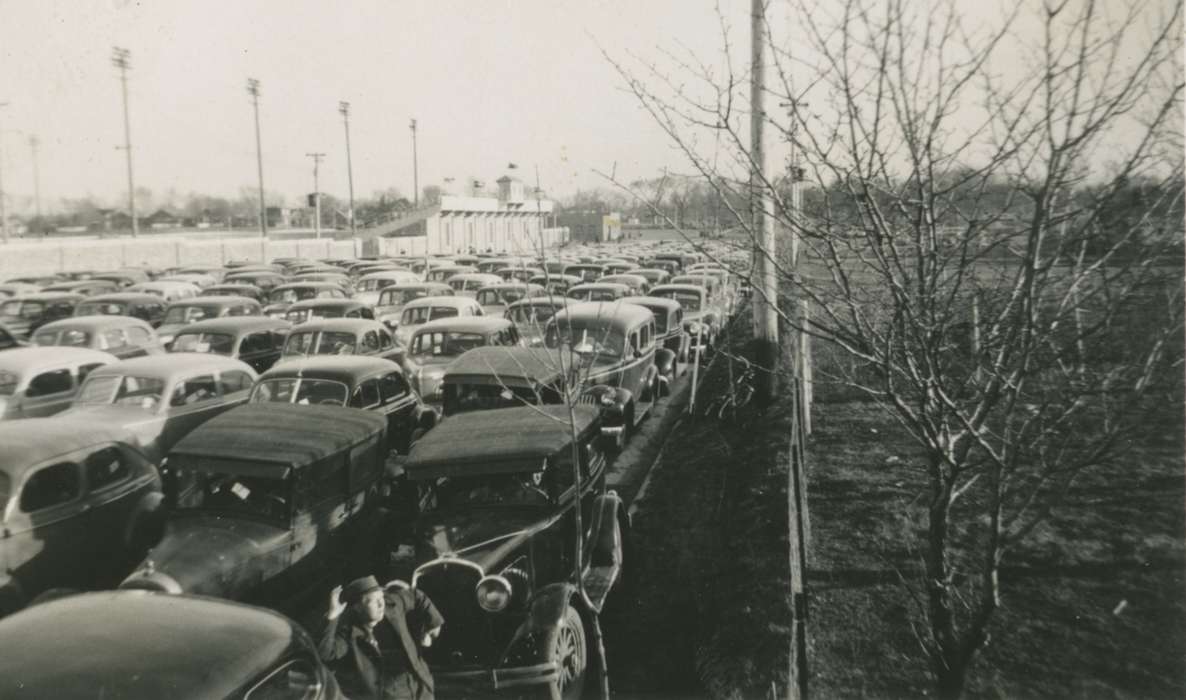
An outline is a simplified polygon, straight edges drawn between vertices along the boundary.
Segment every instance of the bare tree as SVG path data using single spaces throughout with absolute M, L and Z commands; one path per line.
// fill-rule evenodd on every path
M 779 310 L 783 324 L 831 345 L 844 360 L 816 369 L 817 377 L 845 385 L 882 405 L 923 449 L 925 478 L 921 533 L 922 569 L 910 588 L 923 622 L 915 629 L 942 697 L 958 697 L 1001 601 L 1000 565 L 1052 511 L 1084 470 L 1108 468 L 1140 427 L 1156 392 L 1181 381 L 1167 366 L 1181 359 L 1182 307 L 1180 274 L 1164 266 L 1182 233 L 1181 3 L 1120 6 L 1090 0 L 1016 4 L 995 24 L 967 24 L 959 3 L 853 0 L 832 6 L 793 0 L 790 8 L 806 43 L 774 45 L 786 115 L 765 115 L 800 151 L 811 188 L 798 217 L 789 212 L 785 188 L 775 181 L 761 182 L 784 229 L 796 233 L 803 245 L 799 267 L 779 258 L 782 295 L 810 301 L 810 317 L 796 315 L 784 298 Z M 672 56 L 676 69 L 609 57 L 644 107 L 728 208 L 731 221 L 764 256 L 745 210 L 733 206 L 749 166 L 743 112 L 745 79 L 732 72 L 728 31 L 722 31 L 724 70 L 692 52 Z M 1025 72 L 1005 70 L 1005 58 L 1019 58 Z M 704 133 L 713 134 L 716 147 L 706 152 Z

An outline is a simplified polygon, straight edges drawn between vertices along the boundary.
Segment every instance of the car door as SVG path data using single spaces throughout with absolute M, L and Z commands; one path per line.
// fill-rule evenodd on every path
M 137 495 L 147 483 L 146 479 L 134 478 L 139 471 L 130 454 L 118 446 L 113 444 L 91 450 L 82 460 L 88 524 L 87 529 L 91 542 L 88 548 L 86 566 L 90 571 L 121 574 L 126 572 L 115 572 L 113 565 L 125 552 L 125 534 L 137 505 Z
M 69 404 L 74 395 L 76 388 L 74 371 L 68 366 L 48 369 L 39 369 L 30 380 L 25 390 L 20 409 L 20 416 L 25 418 L 50 416 L 64 410 Z
M 378 384 L 382 411 L 386 414 L 388 421 L 388 440 L 390 448 L 404 454 L 408 453 L 411 436 L 417 427 L 419 401 L 416 395 L 401 373 L 392 372 L 379 377 Z
M 50 587 L 78 587 L 85 584 L 89 568 L 81 565 L 91 544 L 82 493 L 81 467 L 72 457 L 68 456 L 36 467 L 29 471 L 9 505 L 5 525 L 5 546 L 9 553 L 8 566 L 28 597 L 32 597 Z

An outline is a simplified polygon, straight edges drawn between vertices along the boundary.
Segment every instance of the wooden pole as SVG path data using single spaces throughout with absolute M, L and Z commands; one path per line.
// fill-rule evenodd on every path
M 752 39 L 751 70 L 751 174 L 750 190 L 753 230 L 756 247 L 754 254 L 755 283 L 757 287 L 753 307 L 755 346 L 755 357 L 760 370 L 756 376 L 755 396 L 760 406 L 770 406 L 775 396 L 775 373 L 779 349 L 777 305 L 778 288 L 775 264 L 776 248 L 774 222 L 769 210 L 770 195 L 767 188 L 770 170 L 764 140 L 766 116 L 765 101 L 766 54 L 768 45 L 766 14 L 766 0 L 751 0 Z

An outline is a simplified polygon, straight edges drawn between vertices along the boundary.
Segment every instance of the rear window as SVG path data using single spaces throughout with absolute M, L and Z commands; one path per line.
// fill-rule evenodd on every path
M 214 333 L 183 333 L 176 336 L 170 352 L 193 352 L 219 354 L 228 356 L 232 354 L 234 345 L 234 336 L 228 334 Z
M 344 405 L 347 399 L 348 387 L 340 382 L 325 380 L 289 378 L 278 378 L 261 381 L 254 389 L 250 398 L 250 403 L 262 403 L 273 402 L 280 403 Z
M 313 331 L 309 332 L 293 333 L 289 338 L 283 349 L 283 355 L 311 355 L 354 354 L 356 337 L 350 333 L 328 332 Z
M 459 315 L 458 309 L 453 307 L 416 307 L 418 308 L 409 309 L 404 312 L 402 319 L 402 324 L 421 324 L 431 320 L 443 318 L 456 317 Z
M 112 302 L 82 302 L 76 308 L 75 315 L 81 316 L 90 315 L 125 315 L 126 305 Z
M 417 298 L 423 297 L 427 295 L 425 291 L 420 289 L 415 289 L 411 290 L 386 290 L 379 296 L 378 305 L 383 306 L 400 305 L 408 303 Z

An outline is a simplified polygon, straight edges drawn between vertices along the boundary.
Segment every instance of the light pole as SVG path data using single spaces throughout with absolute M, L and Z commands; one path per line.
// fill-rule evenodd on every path
M 354 206 L 354 194 L 352 178 L 352 169 L 350 145 L 349 117 L 350 107 L 349 102 L 344 101 L 340 101 L 339 106 L 339 112 L 343 115 L 345 131 L 347 163 L 348 167 L 349 207 L 349 220 L 352 237 L 356 232 Z
M 128 184 L 128 196 L 133 238 L 138 237 L 138 220 L 135 202 L 135 195 L 132 160 L 132 147 L 130 139 L 130 124 L 128 108 L 127 77 L 127 72 L 130 66 L 130 51 L 124 48 L 114 47 L 113 51 L 112 62 L 120 71 L 124 113 L 124 120 L 125 142 L 123 148 L 125 152 Z
M 315 212 L 315 230 L 317 239 L 321 239 L 321 212 L 319 182 L 319 166 L 321 159 L 326 155 L 323 153 L 306 153 L 307 156 L 313 158 L 314 164 L 314 190 Z
M 42 217 L 40 190 L 39 171 L 38 163 L 39 139 L 36 135 L 29 135 L 29 143 L 31 151 L 34 186 L 35 213 L 36 219 L 44 231 L 45 227 Z
M 4 244 L 9 242 L 9 233 L 7 216 L 5 206 L 2 174 L 3 168 L 3 127 L 0 123 L 0 232 L 2 235 Z M 8 102 L 0 102 L 0 110 L 8 105 Z
M 413 118 L 410 122 L 410 127 L 412 139 L 413 155 L 414 196 L 414 207 L 418 209 L 418 196 L 419 194 L 418 179 L 417 144 L 416 136 L 417 126 L 417 120 Z
M 260 82 L 252 77 L 247 79 L 247 92 L 251 95 L 254 109 L 255 129 L 257 148 L 257 161 L 259 188 L 260 225 L 261 237 L 267 238 L 267 223 L 262 161 L 262 151 L 260 134 L 259 113 L 258 103 L 260 92 L 259 88 Z

